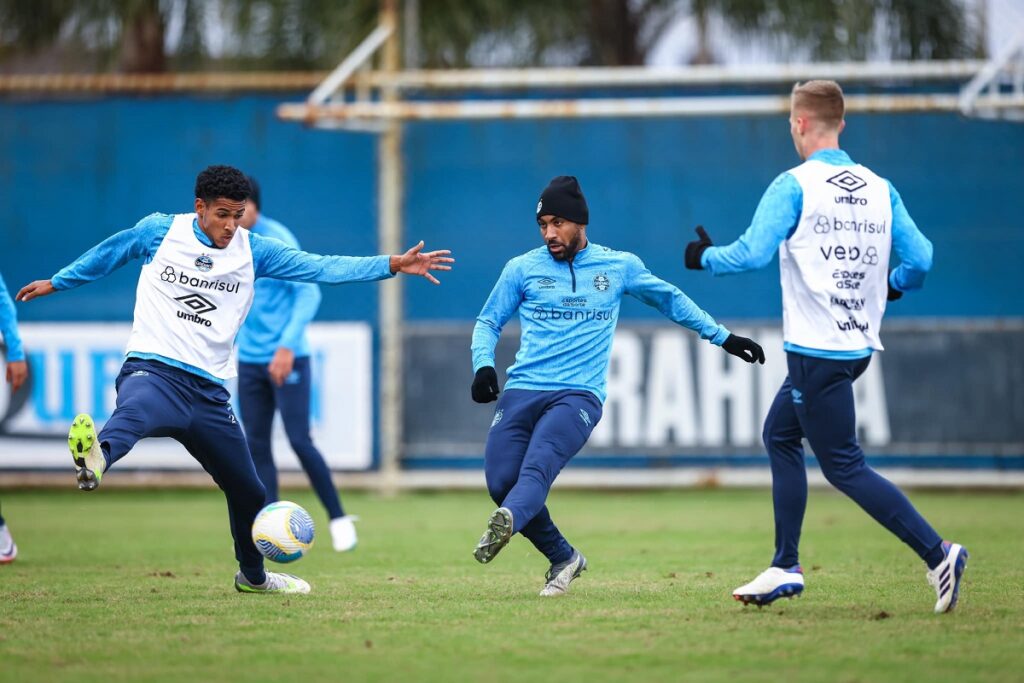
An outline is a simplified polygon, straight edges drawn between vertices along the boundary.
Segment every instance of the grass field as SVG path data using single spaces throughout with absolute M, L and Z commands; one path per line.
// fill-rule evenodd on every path
M 758 610 L 732 601 L 730 591 L 765 567 L 771 556 L 772 513 L 767 491 L 707 491 L 642 493 L 554 492 L 550 505 L 557 522 L 589 559 L 592 568 L 560 599 L 539 599 L 546 563 L 519 537 L 489 566 L 476 565 L 470 552 L 492 507 L 483 492 L 405 495 L 390 501 L 366 494 L 346 496 L 348 510 L 361 515 L 359 548 L 348 555 L 333 554 L 325 532 L 310 556 L 290 567 L 313 584 L 313 594 L 288 598 L 235 594 L 225 504 L 217 491 L 100 491 L 95 494 L 0 491 L 4 512 L 21 550 L 16 563 L 0 568 L 0 681 L 21 681 L 494 681 L 1021 681 L 1024 669 L 1024 494 L 916 493 L 911 497 L 946 536 L 963 542 L 972 553 L 959 608 L 952 615 L 932 615 L 934 597 L 919 559 L 843 497 L 830 493 L 812 493 L 802 548 L 808 586 L 803 597 Z M 324 532 L 324 514 L 308 492 L 286 495 L 309 508 Z

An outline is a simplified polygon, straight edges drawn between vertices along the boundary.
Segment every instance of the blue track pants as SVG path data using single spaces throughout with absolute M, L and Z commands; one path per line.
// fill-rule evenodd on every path
M 110 467 L 126 455 L 139 440 L 148 437 L 170 437 L 181 443 L 212 477 L 226 496 L 236 558 L 242 571 L 251 582 L 262 583 L 265 579 L 262 556 L 251 541 L 252 522 L 264 503 L 265 491 L 252 462 L 244 435 L 229 403 L 230 395 L 223 386 L 182 370 L 156 361 L 129 358 L 124 364 L 116 381 L 117 397 L 116 408 L 98 436 Z
M 774 400 L 764 425 L 763 438 L 770 458 L 775 519 L 776 552 L 771 565 L 786 568 L 799 564 L 798 548 L 807 499 L 807 483 L 802 438 L 806 437 L 827 480 L 859 505 L 877 521 L 907 544 L 932 567 L 942 560 L 941 537 L 916 510 L 900 490 L 869 467 L 857 439 L 853 383 L 868 367 L 871 357 L 847 361 L 820 359 L 788 352 L 787 359 L 789 374 Z
M 602 405 L 591 392 L 573 390 L 543 391 L 508 389 L 499 399 L 487 441 L 485 455 L 485 472 L 488 491 L 495 503 L 510 510 L 513 517 L 513 532 L 522 533 L 553 565 L 570 559 L 573 549 L 552 521 L 545 502 L 553 482 L 561 470 L 586 442 L 602 415 Z

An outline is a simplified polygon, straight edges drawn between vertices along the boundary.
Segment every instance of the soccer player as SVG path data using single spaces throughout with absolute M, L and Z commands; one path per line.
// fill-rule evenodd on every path
M 4 280 L 0 275 L 0 328 L 6 347 L 6 381 L 12 386 L 12 392 L 17 392 L 24 383 L 28 375 L 28 371 L 21 340 L 17 328 L 16 312 Z M 1 513 L 0 516 L 0 564 L 9 564 L 17 558 L 17 547 Z
M 960 544 L 945 542 L 894 485 L 869 468 L 857 440 L 853 383 L 866 369 L 874 352 L 883 350 L 878 334 L 886 304 L 921 286 L 932 262 L 932 245 L 916 227 L 893 184 L 852 160 L 838 145 L 844 125 L 844 96 L 837 82 L 817 80 L 795 85 L 791 96 L 790 132 L 802 164 L 778 176 L 764 194 L 747 231 L 733 244 L 716 248 L 702 227 L 697 228 L 699 239 L 686 245 L 685 267 L 708 270 L 715 276 L 762 268 L 779 249 L 783 304 L 784 345 L 789 372 L 766 417 L 762 438 L 770 458 L 775 519 L 775 555 L 768 569 L 732 593 L 737 600 L 760 605 L 801 593 L 805 584 L 797 552 L 808 495 L 802 438 L 807 438 L 827 480 L 913 549 L 928 565 L 927 579 L 937 592 L 936 613 L 954 609 L 968 554 Z M 901 264 L 889 272 L 890 252 L 894 248 Z
M 242 430 L 234 417 L 224 382 L 235 374 L 231 356 L 233 341 L 251 305 L 254 279 L 264 277 L 333 284 L 382 280 L 399 272 L 423 276 L 437 285 L 432 270 L 450 270 L 448 251 L 422 252 L 422 242 L 402 255 L 366 257 L 326 256 L 302 252 L 277 240 L 237 229 L 251 189 L 245 175 L 230 166 L 211 166 L 197 175 L 193 214 L 151 214 L 133 227 L 109 237 L 49 279 L 32 282 L 21 289 L 16 299 L 24 301 L 70 289 L 101 278 L 133 259 L 144 259 L 137 288 L 135 314 L 125 362 L 116 381 L 117 406 L 97 438 L 91 417 L 80 414 L 70 429 L 69 442 L 81 490 L 94 490 L 109 467 L 125 456 L 140 439 L 153 436 L 171 437 L 180 442 L 214 479 L 227 498 L 230 525 L 240 570 L 234 578 L 239 592 L 282 593 L 309 593 L 310 584 L 292 575 L 264 571 L 263 559 L 251 539 L 251 523 L 265 502 L 265 489 L 257 475 Z
M 266 490 L 266 503 L 278 501 L 278 478 L 271 447 L 271 431 L 275 411 L 280 411 L 286 434 L 292 447 L 330 518 L 329 528 L 334 549 L 339 552 L 352 550 L 358 542 L 352 516 L 345 515 L 328 466 L 310 437 L 310 398 L 311 390 L 310 349 L 305 329 L 316 314 L 321 298 L 319 287 L 313 283 L 264 278 L 255 282 L 253 304 L 238 335 L 238 403 L 246 438 L 258 475 Z M 251 192 L 240 224 L 254 234 L 277 239 L 295 249 L 299 249 L 299 242 L 285 226 L 263 214 L 259 185 L 254 177 L 248 176 Z
M 494 353 L 502 328 L 518 309 L 521 326 L 521 341 L 514 365 L 509 368 L 506 390 L 498 402 L 486 443 L 485 472 L 489 495 L 499 507 L 489 517 L 487 528 L 473 553 L 478 562 L 489 563 L 516 533 L 522 533 L 551 563 L 540 596 L 562 595 L 587 566 L 585 557 L 568 543 L 555 525 L 544 503 L 556 476 L 584 444 L 601 417 L 612 340 L 623 295 L 628 294 L 653 307 L 674 322 L 697 332 L 701 337 L 748 362 L 764 362 L 763 350 L 754 341 L 733 335 L 674 286 L 654 276 L 635 255 L 601 246 L 588 240 L 589 210 L 576 177 L 558 176 L 544 189 L 536 208 L 536 219 L 544 245 L 508 261 L 477 319 L 472 338 L 473 370 L 472 399 L 480 404 L 495 401 L 499 393 Z

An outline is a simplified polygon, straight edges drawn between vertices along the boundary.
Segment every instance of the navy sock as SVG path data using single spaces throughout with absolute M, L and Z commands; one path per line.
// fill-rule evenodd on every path
M 946 555 L 942 542 L 941 542 L 925 554 L 924 559 L 929 569 L 934 569 L 945 559 Z
M 246 579 L 254 586 L 261 586 L 268 580 L 265 572 L 263 569 L 253 570 L 242 569 L 242 572 Z

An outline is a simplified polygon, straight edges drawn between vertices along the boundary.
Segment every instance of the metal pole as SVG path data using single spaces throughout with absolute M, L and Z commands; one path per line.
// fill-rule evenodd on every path
M 403 278 L 396 278 L 381 285 L 379 297 L 379 320 L 381 347 L 380 426 L 380 447 L 381 465 L 380 492 L 384 495 L 394 495 L 398 488 L 402 442 L 403 399 L 401 380 L 402 375 L 403 309 Z M 378 138 L 378 182 L 379 240 L 382 254 L 399 254 L 404 252 L 401 209 L 403 200 L 402 135 L 402 121 L 389 120 Z M 390 30 L 390 36 L 383 45 L 381 69 L 386 73 L 395 74 L 400 70 L 397 0 L 381 0 L 380 26 Z M 396 87 L 383 87 L 381 91 L 381 102 L 392 104 L 398 103 L 400 95 Z
M 404 0 L 404 10 L 403 14 L 404 30 L 404 69 L 418 69 L 420 65 L 420 45 L 419 41 L 420 23 L 420 0 Z

